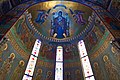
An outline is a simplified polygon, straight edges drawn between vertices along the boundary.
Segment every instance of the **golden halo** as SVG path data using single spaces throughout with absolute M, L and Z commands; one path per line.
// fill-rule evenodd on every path
M 108 61 L 108 59 L 109 59 L 107 55 L 106 54 L 103 58 L 104 62 Z
M 24 66 L 25 62 L 22 60 L 20 60 L 19 65 L 20 65 Z
M 48 70 L 47 75 L 52 75 L 52 73 L 53 72 L 49 71 Z
M 113 46 L 111 49 L 112 53 L 115 53 L 115 48 Z
M 42 73 L 42 69 L 38 69 L 37 72 L 38 73 Z
M 98 67 L 98 63 L 96 62 L 94 62 L 94 67 Z
M 6 50 L 8 47 L 7 43 L 6 42 L 4 50 Z
M 75 72 L 75 74 L 81 73 L 80 72 L 80 70 L 78 68 Z
M 14 59 L 15 58 L 15 54 L 13 53 L 11 53 L 10 56 L 10 58 Z

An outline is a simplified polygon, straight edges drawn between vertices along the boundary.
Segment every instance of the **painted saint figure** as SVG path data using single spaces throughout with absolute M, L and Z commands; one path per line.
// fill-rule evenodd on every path
M 52 76 L 52 72 L 50 71 L 48 71 L 46 77 L 46 79 L 44 80 L 53 80 Z
M 38 11 L 39 13 L 36 19 L 35 18 L 35 22 L 41 25 L 42 24 L 43 24 L 48 16 L 47 12 L 43 10 L 40 10 Z
M 38 69 L 36 75 L 35 80 L 43 80 L 42 71 L 42 69 Z
M 14 58 L 15 58 L 15 54 L 13 53 L 11 53 L 9 57 L 4 61 L 0 69 L 0 80 L 6 80 L 6 77 L 10 72 Z
M 20 60 L 18 65 L 15 69 L 10 80 L 22 80 L 23 74 L 24 76 L 24 68 L 25 62 L 22 60 Z
M 103 59 L 105 63 L 105 68 L 107 73 L 109 77 L 109 80 L 120 80 L 120 79 L 117 67 L 112 63 L 107 55 L 106 54 L 103 58 Z
M 60 11 L 59 10 L 58 15 L 56 18 L 55 17 L 51 23 L 52 25 L 50 35 L 53 37 L 60 39 L 64 38 L 69 36 L 69 22 L 68 24 L 67 19 L 62 16 L 62 11 Z

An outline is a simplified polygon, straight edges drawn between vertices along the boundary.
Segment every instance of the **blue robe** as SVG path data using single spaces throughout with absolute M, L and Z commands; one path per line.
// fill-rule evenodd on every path
M 57 38 L 61 39 L 64 38 L 63 34 L 65 33 L 67 25 L 67 22 L 64 17 L 58 17 L 54 19 L 54 27 L 55 33 L 57 33 L 56 39 Z

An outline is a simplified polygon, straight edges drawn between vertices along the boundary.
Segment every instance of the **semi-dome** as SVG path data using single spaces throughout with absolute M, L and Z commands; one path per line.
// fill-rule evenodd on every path
M 32 80 L 72 80 L 95 80 L 110 80 L 119 80 L 119 71 L 120 61 L 119 56 L 120 58 L 119 51 L 120 32 L 119 21 L 119 12 L 117 12 L 117 8 L 114 6 L 116 2 L 108 0 L 107 2 L 103 1 L 95 0 L 97 1 L 83 0 L 61 1 L 60 0 L 56 1 L 36 0 L 31 0 L 29 1 L 25 0 L 21 0 L 21 3 L 13 0 L 8 0 L 4 1 L 1 1 L 2 7 L 5 3 L 11 5 L 3 11 L 3 10 L 6 5 L 0 9 L 0 40 L 1 38 L 0 45 L 0 80 L 21 80 L 25 78 Z M 117 14 L 116 15 L 113 11 L 114 9 Z M 118 16 L 118 18 L 113 16 Z

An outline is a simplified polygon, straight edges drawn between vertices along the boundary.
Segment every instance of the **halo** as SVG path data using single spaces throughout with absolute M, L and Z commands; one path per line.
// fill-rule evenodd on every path
M 94 62 L 94 67 L 98 67 L 98 63 L 96 62 Z
M 75 74 L 81 73 L 80 72 L 80 70 L 78 68 L 75 72 Z
M 47 75 L 52 75 L 52 73 L 53 72 L 49 71 L 48 70 Z
M 38 73 L 42 73 L 42 69 L 38 69 L 37 71 Z
M 14 59 L 15 58 L 15 54 L 13 53 L 11 53 L 10 56 L 10 58 Z
M 112 53 L 115 53 L 115 48 L 113 46 L 111 49 Z
M 8 46 L 6 42 L 4 50 L 7 50 Z
M 21 65 L 21 63 L 23 67 L 25 63 L 23 60 L 20 60 L 19 64 Z
M 108 61 L 109 59 L 107 55 L 106 54 L 103 58 L 104 62 Z

